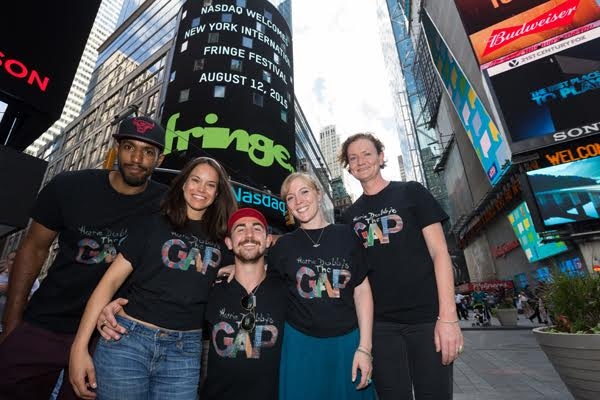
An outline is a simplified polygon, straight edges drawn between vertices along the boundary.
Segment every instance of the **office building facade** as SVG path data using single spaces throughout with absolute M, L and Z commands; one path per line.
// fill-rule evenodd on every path
M 597 232 L 599 202 L 586 185 L 569 184 L 569 195 L 563 195 L 567 179 L 557 168 L 577 176 L 583 182 L 600 159 L 588 152 L 583 163 L 568 155 L 593 147 L 600 129 L 595 129 L 594 113 L 589 113 L 595 91 L 578 90 L 597 73 L 589 69 L 597 60 L 595 33 L 599 24 L 600 6 L 594 1 L 582 1 L 577 4 L 568 1 L 546 2 L 484 1 L 476 8 L 467 0 L 440 2 L 387 0 L 389 9 L 400 9 L 405 17 L 404 27 L 414 48 L 412 69 L 421 99 L 422 120 L 437 133 L 432 142 L 439 148 L 431 150 L 432 170 L 441 173 L 447 193 L 451 232 L 464 252 L 470 278 L 473 282 L 510 281 L 517 287 L 534 286 L 550 277 L 554 269 L 570 274 L 586 274 L 600 250 Z M 502 38 L 514 26 L 532 26 L 550 14 L 557 16 L 557 23 L 551 26 L 539 25 L 535 36 L 513 32 L 510 46 L 504 46 Z M 569 14 L 569 21 L 558 21 Z M 560 7 L 571 7 L 569 13 Z

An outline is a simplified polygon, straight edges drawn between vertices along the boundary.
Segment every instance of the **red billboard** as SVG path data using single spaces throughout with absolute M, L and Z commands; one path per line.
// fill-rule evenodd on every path
M 600 2 L 596 0 L 456 0 L 455 2 L 478 61 L 482 65 L 501 57 L 600 19 Z

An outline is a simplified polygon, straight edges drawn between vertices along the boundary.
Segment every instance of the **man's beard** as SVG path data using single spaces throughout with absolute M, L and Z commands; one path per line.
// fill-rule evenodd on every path
M 238 259 L 244 263 L 255 263 L 261 259 L 264 255 L 266 251 L 258 249 L 252 256 L 246 256 L 243 254 L 243 250 L 239 250 L 235 251 L 234 252 L 234 253 L 237 259 Z M 260 243 L 250 240 L 246 240 L 248 241 L 241 242 L 238 246 L 240 247 L 247 243 L 251 243 L 260 246 Z
M 142 186 L 146 184 L 152 172 L 146 169 L 146 173 L 140 177 L 134 177 L 127 175 L 126 170 L 122 166 L 119 161 L 118 168 L 120 173 L 125 183 L 130 186 L 134 187 L 138 187 Z M 142 168 L 144 167 L 139 167 Z

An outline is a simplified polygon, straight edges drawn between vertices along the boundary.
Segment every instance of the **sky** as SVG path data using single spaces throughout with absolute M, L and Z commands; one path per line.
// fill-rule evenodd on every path
M 381 48 L 377 17 L 376 1 L 320 0 L 292 0 L 294 72 L 294 86 L 295 93 L 317 140 L 320 128 L 330 124 L 335 125 L 342 141 L 353 133 L 369 131 L 374 133 L 385 143 L 388 165 L 382 172 L 386 179 L 399 180 L 400 176 L 397 158 L 400 152 L 391 94 Z M 346 188 L 356 196 L 363 192 L 355 179 L 349 177 Z

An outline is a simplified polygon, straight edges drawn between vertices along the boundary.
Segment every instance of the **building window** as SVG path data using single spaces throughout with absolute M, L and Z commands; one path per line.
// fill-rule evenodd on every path
M 200 17 L 197 17 L 193 19 L 191 23 L 191 27 L 194 28 L 200 26 Z
M 205 67 L 205 59 L 203 58 L 201 59 L 197 59 L 194 61 L 194 65 L 193 69 L 194 71 L 203 70 Z
M 253 47 L 253 41 L 252 39 L 245 36 L 243 36 L 242 39 L 242 44 L 244 47 L 252 49 Z
M 208 6 L 212 5 L 212 0 L 203 0 L 203 6 Z
M 180 52 L 185 52 L 187 50 L 188 46 L 188 41 L 186 41 L 182 43 L 181 47 Z
M 287 112 L 282 110 L 280 114 L 280 117 L 282 121 L 287 123 Z
M 209 33 L 207 42 L 212 44 L 220 42 L 219 41 L 219 33 L 211 32 L 213 33 Z
M 264 33 L 265 29 L 264 25 L 259 22 L 256 22 L 256 30 L 262 33 Z
M 225 91 L 226 87 L 224 86 L 216 85 L 214 88 L 214 97 L 217 98 L 224 98 L 225 96 Z
M 279 65 L 280 63 L 280 58 L 278 54 L 276 53 L 274 53 L 274 57 L 273 58 L 275 63 Z
M 170 82 L 173 82 L 175 80 L 176 76 L 176 71 L 173 71 L 170 75 Z
M 183 89 L 185 90 L 181 90 L 179 94 L 179 103 L 187 102 L 189 99 L 189 89 Z
M 264 82 L 271 83 L 271 73 L 265 70 L 263 70 L 263 74 L 262 74 Z
M 246 7 L 246 0 L 236 0 L 236 6 L 244 8 Z
M 242 72 L 242 68 L 243 64 L 242 60 L 233 58 L 231 61 L 230 68 L 232 71 L 241 72 Z
M 258 106 L 263 107 L 264 101 L 263 95 L 257 93 L 253 93 L 253 104 L 254 104 Z
M 265 19 L 270 20 L 268 21 L 272 21 L 273 15 L 272 17 L 272 13 L 266 10 L 264 10 L 264 15 Z
M 221 18 L 221 21 L 224 22 L 232 22 L 232 14 L 230 13 L 224 13 Z
M 187 15 L 187 10 L 185 10 L 182 14 L 182 19 L 185 19 Z

